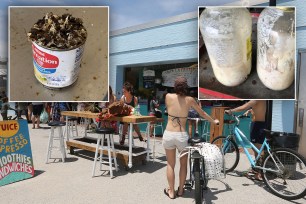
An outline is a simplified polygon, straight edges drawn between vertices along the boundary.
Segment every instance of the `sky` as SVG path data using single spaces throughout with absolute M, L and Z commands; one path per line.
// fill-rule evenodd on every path
M 0 30 L 0 58 L 7 57 L 7 29 L 3 29 L 8 27 L 8 13 L 7 15 L 8 6 L 110 6 L 110 29 L 111 31 L 145 23 L 160 19 L 182 14 L 185 13 L 198 11 L 198 6 L 217 6 L 239 1 L 244 5 L 251 0 L 86 0 L 88 1 L 82 0 L 1 0 L 0 5 L 0 24 L 3 27 Z

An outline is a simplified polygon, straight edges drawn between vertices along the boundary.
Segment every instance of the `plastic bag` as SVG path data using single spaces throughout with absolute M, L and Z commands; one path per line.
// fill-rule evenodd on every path
M 40 122 L 43 123 L 47 123 L 49 118 L 48 119 L 48 114 L 45 110 L 45 108 L 42 113 L 40 115 Z

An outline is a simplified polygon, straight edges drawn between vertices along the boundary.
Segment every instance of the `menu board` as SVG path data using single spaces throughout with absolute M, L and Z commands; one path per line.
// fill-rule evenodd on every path
M 33 177 L 34 175 L 34 167 L 33 163 L 31 147 L 29 135 L 28 124 L 26 120 L 9 120 L 7 121 L 0 121 L 0 186 L 6 185 L 11 183 Z

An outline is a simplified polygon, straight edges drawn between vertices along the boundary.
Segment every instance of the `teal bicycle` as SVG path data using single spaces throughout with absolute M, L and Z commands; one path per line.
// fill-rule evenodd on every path
M 266 130 L 265 129 L 266 137 L 261 148 L 259 149 L 252 143 L 247 138 L 239 128 L 240 119 L 246 116 L 236 116 L 232 114 L 231 118 L 228 122 L 235 127 L 230 129 L 230 134 L 227 136 L 218 136 L 211 142 L 219 147 L 224 155 L 225 165 L 225 172 L 227 173 L 233 171 L 238 165 L 240 158 L 239 150 L 236 141 L 238 141 L 245 153 L 250 163 L 253 170 L 260 172 L 264 182 L 273 194 L 284 199 L 289 200 L 300 199 L 306 195 L 306 161 L 304 157 L 294 150 L 287 148 L 279 148 L 271 149 L 270 144 L 271 144 L 277 141 L 279 135 L 285 133 L 279 133 Z M 246 147 L 249 146 L 259 155 L 254 159 L 252 159 L 251 155 Z M 262 160 L 261 153 L 264 152 L 264 156 Z

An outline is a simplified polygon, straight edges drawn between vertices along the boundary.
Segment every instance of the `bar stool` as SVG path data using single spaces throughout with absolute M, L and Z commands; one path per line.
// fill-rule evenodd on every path
M 153 124 L 152 123 L 153 127 L 153 161 L 154 161 L 156 157 L 155 155 L 155 151 L 156 137 L 155 138 L 156 134 L 156 128 L 161 128 L 162 132 L 162 135 L 164 131 L 163 130 L 163 120 L 164 122 L 163 118 L 156 118 Z M 150 127 L 149 125 L 148 127 Z
M 210 136 L 209 125 L 210 125 L 209 121 L 201 119 L 201 121 L 203 124 L 201 128 L 202 128 L 202 133 L 201 137 L 206 139 L 206 141 L 210 141 L 208 139 Z
M 110 177 L 113 178 L 113 173 L 112 168 L 113 162 L 112 162 L 114 159 L 115 169 L 117 172 L 118 170 L 116 154 L 114 146 L 114 141 L 113 137 L 114 129 L 110 128 L 97 128 L 95 131 L 98 135 L 97 143 L 96 148 L 94 161 L 92 173 L 92 178 L 95 175 L 96 163 L 98 159 L 98 153 L 100 150 L 100 155 L 99 159 L 100 163 L 100 171 L 102 168 L 102 164 L 109 164 Z M 108 156 L 109 157 L 103 157 L 103 150 L 107 150 Z M 104 142 L 106 138 L 107 142 L 107 146 L 104 146 Z M 104 158 L 108 158 L 108 162 L 102 160 L 102 159 L 106 159 Z M 111 154 L 113 154 L 113 158 L 112 156 Z M 103 134 L 103 139 L 102 137 Z
M 70 135 L 73 139 L 73 137 L 78 137 L 78 131 L 77 127 L 78 123 L 78 119 L 75 117 L 69 117 L 68 120 L 67 128 L 68 130 L 67 129 L 68 134 L 67 136 L 67 140 L 69 140 Z M 75 131 L 75 136 L 74 134 Z
M 51 131 L 49 137 L 47 152 L 47 156 L 46 163 L 48 163 L 48 160 L 51 159 L 51 155 L 52 149 L 59 149 L 61 153 L 62 157 L 62 162 L 65 162 L 66 154 L 65 146 L 64 141 L 64 137 L 62 129 L 62 127 L 66 125 L 66 123 L 65 122 L 53 121 L 54 122 L 49 122 L 48 125 L 49 126 L 51 127 Z M 54 147 L 53 144 L 54 140 L 59 140 L 59 147 Z M 55 136 L 55 131 L 56 127 L 58 130 L 58 134 L 59 135 Z

